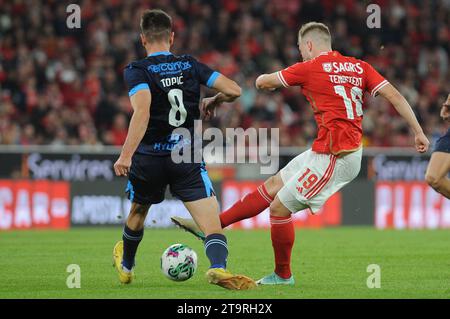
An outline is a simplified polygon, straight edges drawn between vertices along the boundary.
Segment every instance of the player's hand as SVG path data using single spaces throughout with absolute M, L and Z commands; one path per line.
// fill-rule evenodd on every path
M 210 97 L 208 98 L 203 98 L 201 104 L 202 115 L 202 119 L 207 120 L 211 119 L 212 118 L 216 115 L 216 109 L 219 105 L 217 102 L 215 97 Z
M 422 132 L 415 135 L 415 144 L 416 150 L 420 153 L 424 153 L 428 150 L 430 143 L 428 139 L 423 132 Z
M 119 158 L 114 165 L 114 169 L 116 176 L 128 176 L 129 171 L 131 166 L 131 158 L 125 158 L 121 156 Z

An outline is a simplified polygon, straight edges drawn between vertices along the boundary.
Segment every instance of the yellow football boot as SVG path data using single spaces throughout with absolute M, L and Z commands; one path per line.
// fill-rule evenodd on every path
M 124 271 L 122 267 L 123 249 L 123 241 L 118 241 L 114 247 L 113 252 L 113 265 L 116 269 L 119 275 L 119 279 L 121 283 L 126 284 L 128 284 L 132 282 L 134 275 L 133 271 L 129 272 Z
M 210 268 L 206 273 L 206 278 L 209 283 L 218 285 L 226 289 L 235 290 L 243 290 L 252 289 L 258 286 L 253 279 L 243 275 L 235 275 L 231 273 L 223 268 Z

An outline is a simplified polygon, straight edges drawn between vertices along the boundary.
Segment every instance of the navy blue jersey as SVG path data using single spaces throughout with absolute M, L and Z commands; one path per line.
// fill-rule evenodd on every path
M 172 134 L 173 130 L 180 127 L 189 129 L 193 135 L 194 121 L 200 117 L 199 103 L 200 95 L 200 85 L 212 87 L 219 74 L 189 55 L 176 56 L 169 52 L 156 52 L 141 60 L 130 63 L 124 70 L 124 78 L 131 96 L 140 90 L 149 89 L 151 93 L 150 120 L 145 134 L 136 152 L 140 154 L 159 155 L 168 155 L 176 144 L 180 141 L 180 136 Z
M 435 147 L 433 151 L 436 152 L 441 152 L 450 153 L 450 128 L 449 128 L 446 133 L 437 140 L 436 143 Z

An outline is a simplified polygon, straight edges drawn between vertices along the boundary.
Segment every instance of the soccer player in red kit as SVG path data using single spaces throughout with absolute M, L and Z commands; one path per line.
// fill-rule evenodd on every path
M 354 179 L 359 173 L 362 155 L 362 139 L 363 93 L 367 91 L 373 96 L 380 95 L 386 98 L 407 122 L 414 132 L 416 150 L 421 153 L 426 152 L 429 146 L 429 142 L 408 103 L 400 93 L 369 64 L 356 58 L 344 56 L 331 48 L 331 37 L 328 27 L 322 23 L 310 22 L 301 27 L 298 37 L 299 47 L 303 60 L 278 72 L 260 75 L 255 82 L 258 89 L 269 90 L 298 85 L 312 107 L 318 128 L 317 137 L 310 148 L 289 162 L 283 169 L 260 185 L 256 191 L 247 195 L 219 216 L 223 228 L 238 221 L 255 216 L 270 206 L 271 236 L 275 260 L 275 272 L 257 281 L 261 285 L 288 284 L 293 286 L 294 280 L 290 267 L 290 261 L 295 235 L 291 214 L 307 208 L 315 215 L 330 196 Z M 183 228 L 201 237 L 193 222 L 173 217 L 174 222 Z M 207 112 L 214 109 L 214 105 L 205 105 Z

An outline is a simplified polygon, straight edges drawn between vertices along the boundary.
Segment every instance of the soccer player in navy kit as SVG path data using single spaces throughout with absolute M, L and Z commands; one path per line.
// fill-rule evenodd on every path
M 450 171 L 450 127 L 445 134 L 438 139 L 429 163 L 425 177 L 426 180 L 429 185 L 438 192 L 450 200 L 450 179 L 448 175 Z M 450 94 L 448 94 L 446 101 L 443 103 L 440 114 L 444 121 L 450 122 Z
M 236 83 L 188 55 L 176 56 L 169 51 L 174 39 L 171 17 L 161 10 L 146 10 L 141 17 L 141 41 L 147 52 L 146 58 L 129 64 L 123 71 L 133 109 L 133 115 L 130 122 L 128 134 L 119 158 L 113 167 L 117 176 L 128 176 L 127 194 L 132 203 L 131 210 L 125 225 L 122 240 L 115 245 L 113 252 L 114 264 L 119 274 L 120 283 L 128 283 L 132 282 L 135 254 L 143 235 L 145 218 L 151 205 L 163 201 L 166 188 L 168 184 L 173 195 L 182 201 L 200 227 L 206 233 L 205 251 L 211 265 L 206 274 L 208 282 L 230 289 L 247 289 L 257 286 L 252 279 L 242 275 L 234 275 L 226 270 L 226 262 L 228 254 L 227 241 L 223 233 L 218 215 L 219 209 L 216 197 L 203 162 L 197 163 L 175 163 L 171 157 L 171 152 L 180 141 L 187 142 L 172 132 L 178 128 L 184 128 L 194 133 L 194 121 L 200 118 L 199 102 L 200 98 L 200 85 L 205 85 L 220 92 L 213 97 L 203 99 L 202 106 L 205 116 L 210 116 L 214 109 L 223 102 L 232 102 L 240 96 L 241 90 Z

